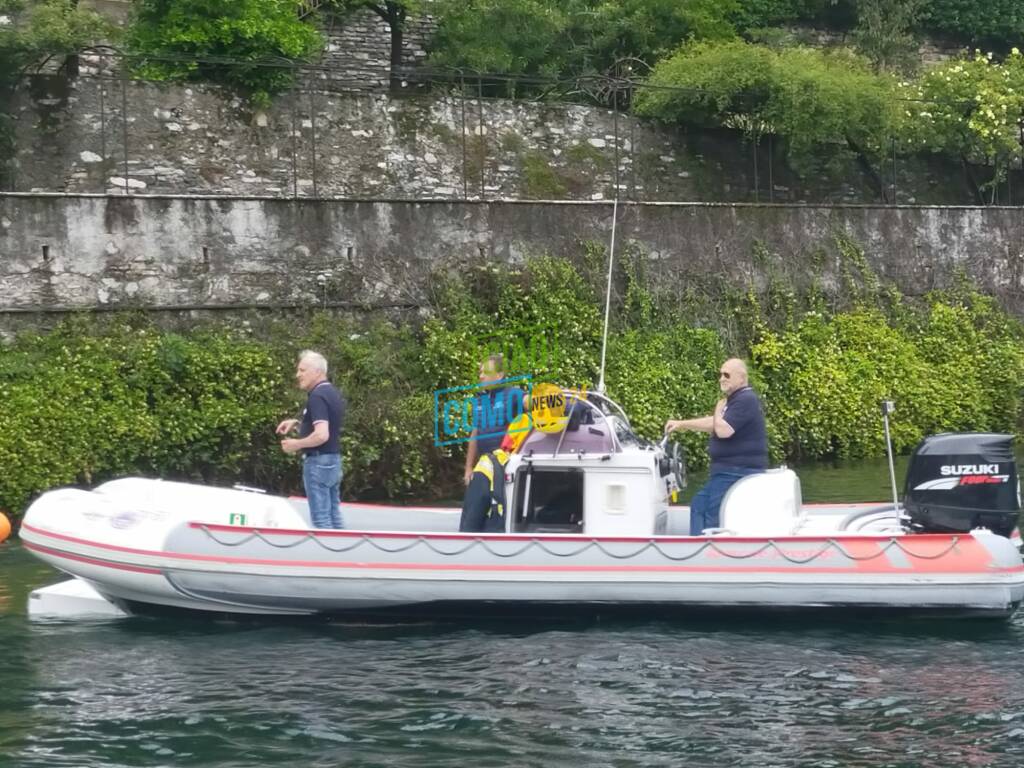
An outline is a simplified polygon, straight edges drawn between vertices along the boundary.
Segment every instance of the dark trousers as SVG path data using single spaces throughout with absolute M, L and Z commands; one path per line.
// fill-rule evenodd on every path
M 501 533 L 505 530 L 504 518 L 497 514 L 490 514 L 492 504 L 490 484 L 486 476 L 479 472 L 475 472 L 465 493 L 459 527 L 459 532 L 478 532 Z

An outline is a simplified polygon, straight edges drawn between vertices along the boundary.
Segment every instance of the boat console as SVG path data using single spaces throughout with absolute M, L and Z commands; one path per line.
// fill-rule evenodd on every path
M 509 533 L 562 533 L 592 536 L 648 536 L 666 533 L 669 500 L 681 487 L 681 458 L 667 454 L 665 444 L 656 445 L 636 435 L 622 409 L 603 394 L 591 392 L 584 398 L 572 398 L 572 393 L 566 391 L 567 401 L 573 400 L 563 428 L 555 433 L 536 431 L 530 434 L 506 467 L 507 496 L 512 513 L 507 522 Z

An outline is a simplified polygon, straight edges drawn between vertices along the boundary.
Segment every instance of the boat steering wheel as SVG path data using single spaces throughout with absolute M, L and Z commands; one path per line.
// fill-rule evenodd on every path
M 682 489 L 686 487 L 687 481 L 687 476 L 685 454 L 680 443 L 676 442 L 669 442 L 669 435 L 665 435 L 662 440 L 658 443 L 658 447 L 669 461 L 670 470 L 678 489 Z
M 671 442 L 668 454 L 673 474 L 679 489 L 685 488 L 687 484 L 687 474 L 685 456 L 683 449 L 680 443 L 676 442 Z

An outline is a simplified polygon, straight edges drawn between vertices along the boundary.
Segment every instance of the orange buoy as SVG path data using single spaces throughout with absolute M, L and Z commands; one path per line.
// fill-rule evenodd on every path
M 2 512 L 0 512 L 0 543 L 4 542 L 10 535 L 11 531 L 11 524 L 6 515 Z

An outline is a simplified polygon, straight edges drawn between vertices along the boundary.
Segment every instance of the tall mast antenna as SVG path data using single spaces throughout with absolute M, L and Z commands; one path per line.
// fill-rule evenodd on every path
M 618 191 L 616 187 L 616 193 L 613 204 L 613 215 L 609 258 L 607 279 L 606 300 L 601 357 L 600 372 L 597 391 L 603 394 L 605 390 L 605 375 L 607 344 L 609 325 L 610 302 L 612 282 L 616 235 L 618 196 Z

